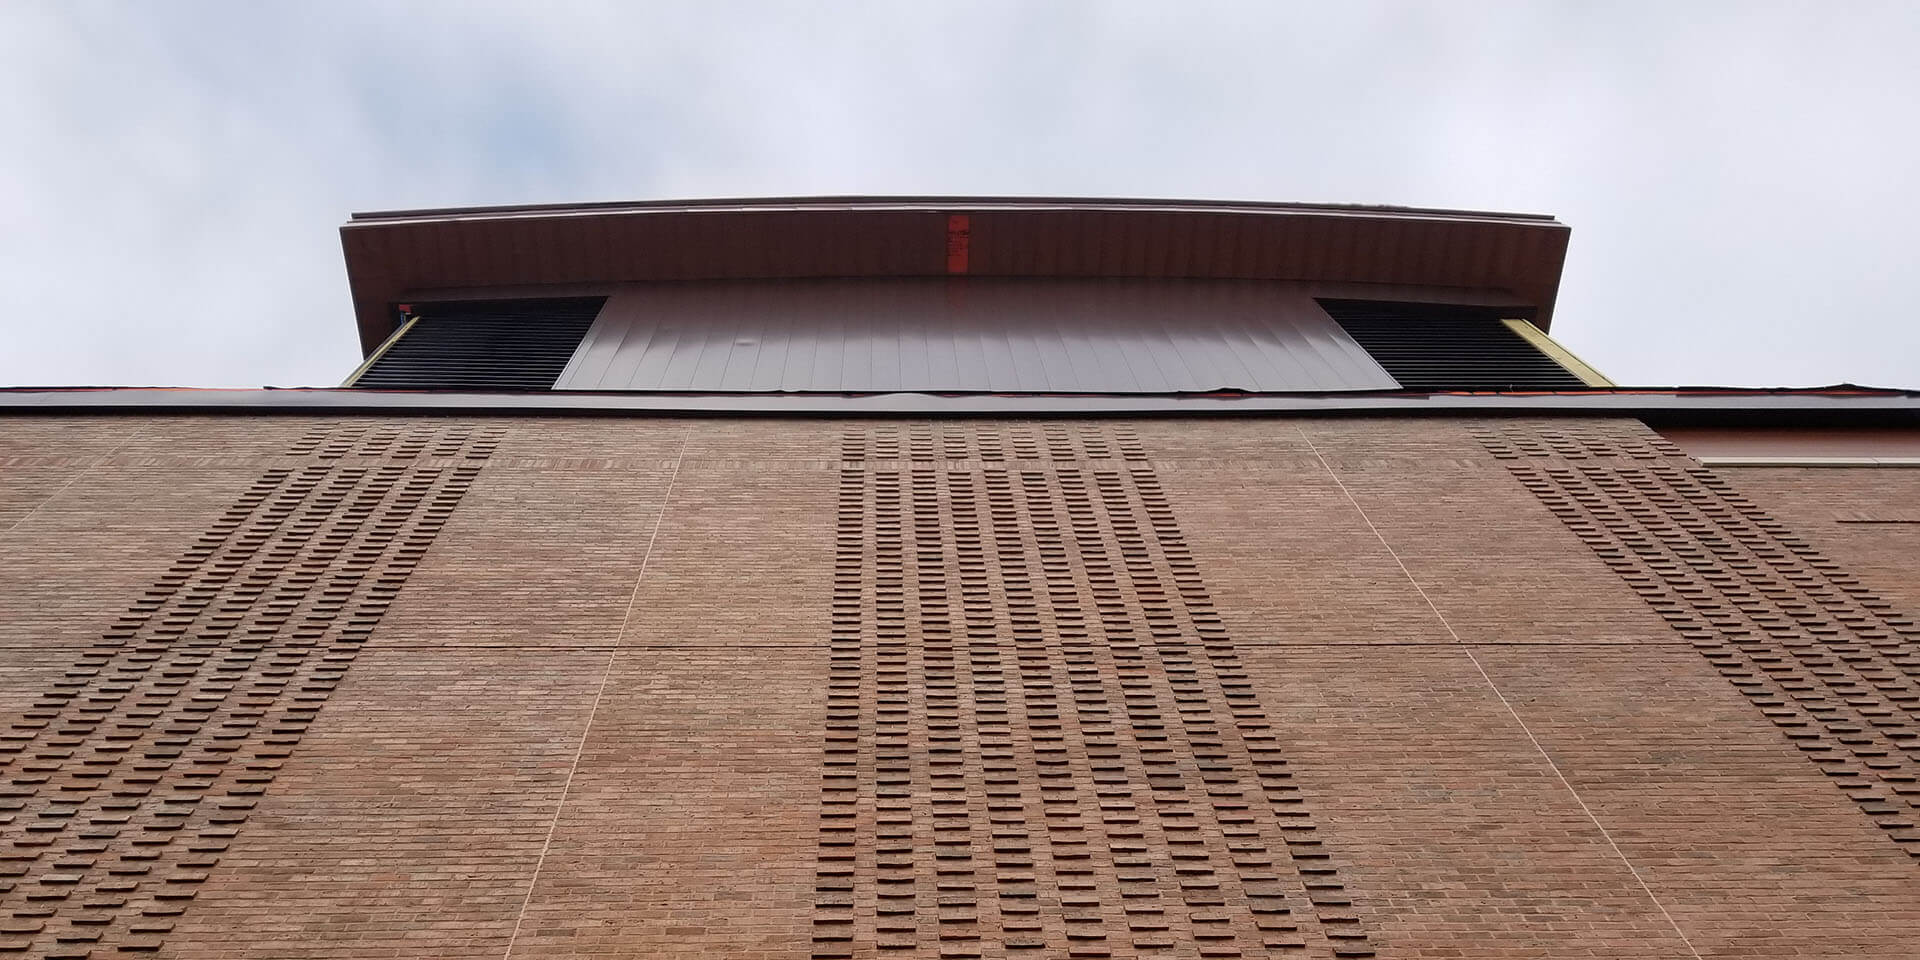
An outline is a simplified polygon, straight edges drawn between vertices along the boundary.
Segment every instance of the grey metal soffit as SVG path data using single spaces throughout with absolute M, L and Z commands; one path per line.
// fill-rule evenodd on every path
M 722 393 L 737 392 L 867 393 L 885 392 L 1171 394 L 1228 390 L 1265 393 L 1394 390 L 1400 385 L 1297 285 L 1253 281 L 995 279 L 990 278 L 663 284 L 624 286 L 614 293 L 555 385 L 556 390 Z

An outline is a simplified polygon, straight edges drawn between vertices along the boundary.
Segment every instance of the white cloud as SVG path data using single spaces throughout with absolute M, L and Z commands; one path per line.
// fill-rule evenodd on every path
M 95 4 L 51 1 L 0 5 L 0 301 L 7 333 L 0 383 L 332 384 L 358 361 L 335 228 L 351 210 L 534 201 L 821 193 L 955 193 L 1137 195 L 1397 203 L 1553 212 L 1575 229 L 1555 334 L 1617 379 L 1643 383 L 1805 384 L 1846 380 L 1920 387 L 1920 326 L 1908 317 L 1906 224 L 1920 214 L 1910 96 L 1920 85 L 1920 6 L 1427 4 L 1325 5 L 1112 3 L 840 4 Z

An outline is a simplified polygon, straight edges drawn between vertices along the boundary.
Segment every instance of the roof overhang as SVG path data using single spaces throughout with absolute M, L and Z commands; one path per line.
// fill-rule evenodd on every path
M 1530 307 L 1535 326 L 1549 327 L 1570 231 L 1549 216 L 1391 207 L 1162 200 L 830 197 L 469 208 L 355 214 L 340 230 L 363 354 L 375 350 L 396 328 L 396 305 L 423 291 L 476 288 L 574 289 L 603 284 L 705 280 L 950 276 L 1281 280 L 1416 286 L 1504 294 Z

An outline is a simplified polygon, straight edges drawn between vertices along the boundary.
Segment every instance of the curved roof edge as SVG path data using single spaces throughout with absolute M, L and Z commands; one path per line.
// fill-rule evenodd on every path
M 363 353 L 373 351 L 395 327 L 395 305 L 422 291 L 507 287 L 530 288 L 665 281 L 940 276 L 1171 278 L 1321 281 L 1438 287 L 1509 294 L 1532 307 L 1539 327 L 1549 325 L 1568 241 L 1568 227 L 1548 216 L 1397 207 L 1209 201 L 950 197 L 817 197 L 489 207 L 356 214 L 340 231 Z
M 1552 215 L 1408 206 L 1404 205 L 1161 198 L 1091 198 L 1016 196 L 825 195 L 789 197 L 709 198 L 496 205 L 353 212 L 349 222 L 454 218 L 475 218 L 639 211 L 710 210 L 989 210 L 1020 209 L 1211 211 L 1230 212 L 1310 212 L 1438 218 L 1555 222 Z

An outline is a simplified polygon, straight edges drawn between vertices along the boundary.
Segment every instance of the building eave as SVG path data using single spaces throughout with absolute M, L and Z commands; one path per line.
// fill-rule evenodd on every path
M 378 348 L 397 325 L 395 306 L 421 291 L 454 288 L 578 289 L 581 285 L 709 280 L 939 276 L 1177 278 L 1308 281 L 1435 287 L 1510 295 L 1528 307 L 1530 321 L 1549 328 L 1568 242 L 1568 228 L 1549 216 L 1398 207 L 1159 200 L 909 197 L 827 197 L 465 208 L 358 213 L 340 229 L 363 354 Z

